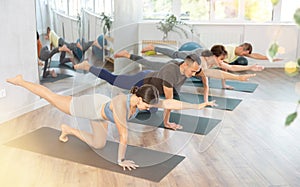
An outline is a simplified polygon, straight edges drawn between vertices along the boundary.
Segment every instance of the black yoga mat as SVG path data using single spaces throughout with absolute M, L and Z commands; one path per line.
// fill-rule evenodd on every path
M 67 78 L 72 77 L 72 75 L 64 74 L 57 74 L 57 77 L 53 78 L 54 77 L 49 76 L 45 78 L 41 78 L 40 82 L 42 83 L 53 82 Z
M 171 112 L 170 117 L 170 122 L 174 122 L 179 124 L 183 126 L 183 129 L 178 129 L 177 131 L 189 132 L 192 133 L 204 135 L 208 134 L 214 127 L 218 125 L 221 120 L 209 118 L 207 118 L 176 113 Z M 160 128 L 164 128 L 163 117 L 163 111 L 159 111 L 151 113 L 148 111 L 144 111 L 146 112 L 141 112 L 133 119 L 129 121 L 132 122 L 145 125 L 155 126 Z
M 224 110 L 229 110 L 231 111 L 235 109 L 242 100 L 240 99 L 228 98 L 213 96 L 208 96 L 208 99 L 209 101 L 216 100 L 216 104 L 219 106 L 215 106 L 213 107 L 219 109 Z M 194 103 L 202 103 L 204 102 L 204 98 L 203 95 L 199 94 L 195 94 L 189 93 L 180 92 L 178 96 L 174 96 L 174 99 L 177 99 L 185 102 Z
M 128 170 L 124 171 L 121 167 L 114 163 L 117 159 L 118 143 L 108 141 L 103 149 L 99 150 L 94 150 L 85 143 L 73 136 L 69 136 L 69 141 L 65 143 L 60 142 L 58 138 L 60 134 L 60 131 L 47 127 L 43 127 L 23 136 L 6 143 L 6 145 L 54 157 L 74 162 L 99 168 L 140 178 L 146 179 L 151 181 L 158 182 L 162 179 L 186 157 L 161 152 L 139 147 L 127 145 L 126 158 L 135 161 L 140 167 L 135 170 L 129 171 Z
M 51 61 L 50 66 L 50 68 L 58 68 L 67 69 L 75 71 L 74 67 L 73 69 L 73 64 L 71 62 L 63 63 L 65 64 L 60 64 L 60 62 L 58 61 Z
M 234 81 L 226 80 L 226 84 L 230 86 L 234 87 L 234 91 L 246 92 L 250 92 L 250 93 L 254 92 L 258 85 L 259 84 L 254 83 L 244 82 Z M 203 87 L 202 81 L 197 78 L 192 77 L 192 78 L 187 79 L 184 85 L 188 86 Z M 214 79 L 210 78 L 209 81 L 209 87 L 213 88 L 222 89 L 222 84 L 220 79 Z

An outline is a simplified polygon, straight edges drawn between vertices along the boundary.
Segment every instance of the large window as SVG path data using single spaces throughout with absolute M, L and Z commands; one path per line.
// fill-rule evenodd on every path
M 171 14 L 172 14 L 172 6 L 173 0 L 144 0 L 144 5 L 143 10 L 144 18 L 147 19 L 161 19 L 165 17 L 166 15 Z
M 300 0 L 284 0 L 286 1 L 282 2 L 281 7 L 281 14 L 280 21 L 286 22 L 290 22 L 295 20 L 294 19 L 293 16 L 297 8 L 300 8 Z
M 113 16 L 113 1 L 111 0 L 52 0 L 54 5 L 55 9 L 64 14 L 69 16 L 76 17 L 81 13 L 81 8 L 85 8 L 93 12 L 100 14 L 105 13 L 105 15 L 112 16 Z
M 300 7 L 300 0 L 282 0 L 275 6 L 281 6 L 278 8 L 274 8 L 271 0 L 144 0 L 144 19 L 159 19 L 163 18 L 166 14 L 174 14 L 182 19 L 194 21 L 214 21 L 235 22 L 233 21 L 240 22 L 248 21 L 251 22 L 261 22 L 284 21 L 293 21 L 292 15 L 295 11 L 296 7 Z M 275 19 L 273 15 L 281 15 L 279 19 Z

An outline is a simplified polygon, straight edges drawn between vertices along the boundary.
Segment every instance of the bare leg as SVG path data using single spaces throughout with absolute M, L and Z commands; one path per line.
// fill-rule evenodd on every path
M 24 88 L 41 97 L 48 101 L 51 104 L 63 112 L 67 114 L 70 114 L 70 110 L 69 110 L 72 97 L 71 96 L 67 96 L 59 95 L 53 92 L 44 86 L 34 83 L 26 81 L 23 79 L 22 75 L 17 75 L 16 77 L 8 79 L 6 81 L 12 84 L 23 87 Z
M 104 121 L 90 121 L 92 128 L 93 133 L 90 133 L 76 129 L 64 124 L 61 125 L 61 130 L 62 130 L 59 140 L 63 142 L 67 142 L 68 140 L 68 135 L 72 135 L 75 136 L 81 140 L 94 148 L 99 149 L 104 147 L 106 143 L 107 131 L 107 123 Z
M 78 64 L 74 65 L 74 69 L 79 70 L 84 70 L 89 71 L 89 70 L 91 66 L 88 62 L 89 61 L 85 60 L 84 61 Z
M 92 45 L 98 47 L 100 49 L 102 49 L 101 45 L 99 45 L 97 38 L 93 43 Z
M 124 50 L 122 51 L 121 51 L 115 54 L 114 57 L 115 58 L 123 58 L 121 57 L 126 58 L 130 59 L 130 53 L 128 51 Z

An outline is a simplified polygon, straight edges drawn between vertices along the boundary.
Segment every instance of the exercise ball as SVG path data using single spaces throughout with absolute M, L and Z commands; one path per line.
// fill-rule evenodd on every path
M 186 42 L 188 43 L 184 43 L 179 49 L 179 51 L 190 51 L 194 50 L 198 48 L 202 48 L 202 46 L 195 42 Z
M 97 59 L 103 61 L 103 58 L 104 48 L 107 44 L 107 40 L 105 39 L 104 39 L 103 35 L 99 35 L 101 36 L 98 36 L 97 40 L 99 44 L 102 48 L 101 50 L 100 48 L 96 46 L 92 46 L 92 51 L 94 55 L 95 55 Z M 105 50 L 105 54 L 106 56 L 106 52 Z

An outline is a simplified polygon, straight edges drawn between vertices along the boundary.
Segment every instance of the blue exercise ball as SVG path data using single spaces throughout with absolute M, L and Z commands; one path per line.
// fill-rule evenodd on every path
M 104 47 L 105 46 L 107 45 L 107 41 L 108 40 L 104 39 L 103 35 L 99 35 L 97 39 L 99 44 L 102 48 L 101 50 L 100 48 L 96 46 L 92 46 L 92 50 L 93 54 L 98 58 L 96 59 L 103 61 L 103 54 L 104 50 L 103 52 Z M 105 54 L 107 53 L 105 50 Z M 104 46 L 103 45 L 104 43 Z
M 184 43 L 179 49 L 179 51 L 190 51 L 194 50 L 198 48 L 202 48 L 202 46 L 195 42 L 186 42 L 188 43 Z

